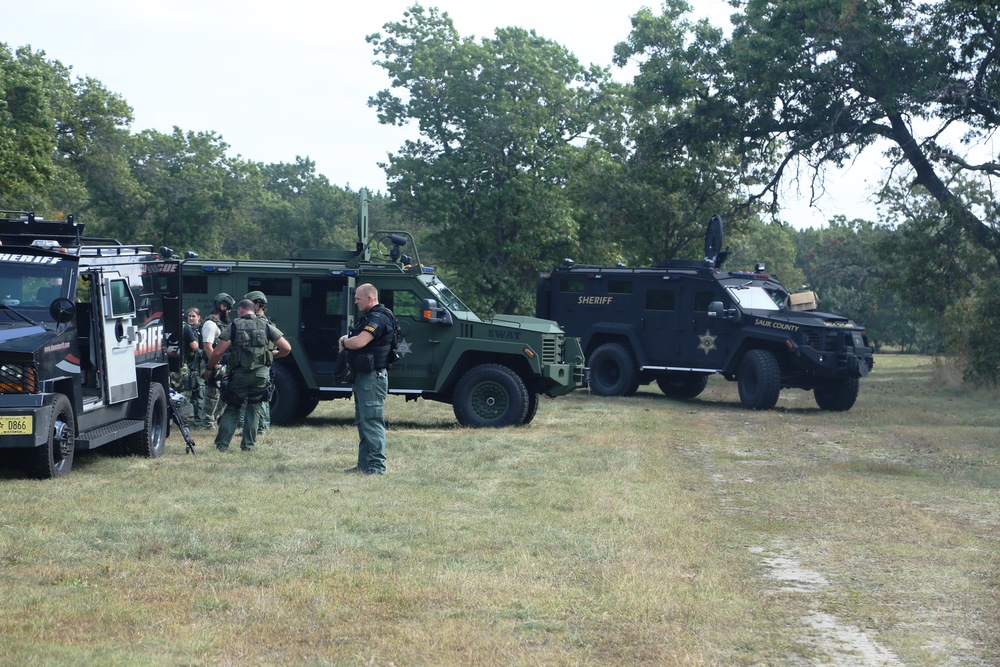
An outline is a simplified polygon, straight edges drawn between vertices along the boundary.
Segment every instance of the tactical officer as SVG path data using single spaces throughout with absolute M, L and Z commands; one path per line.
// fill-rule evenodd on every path
M 255 315 L 259 318 L 270 324 L 272 322 L 266 317 L 267 299 L 265 294 L 259 290 L 255 290 L 247 293 L 243 298 L 253 302 Z M 270 397 L 273 391 L 273 380 L 269 375 L 268 384 L 268 398 L 263 403 L 263 415 L 258 427 L 258 435 L 262 434 L 270 428 Z M 239 428 L 243 427 L 245 417 L 246 407 L 245 405 L 240 414 Z M 274 346 L 269 344 L 269 347 L 273 353 Z
M 229 324 L 231 310 L 235 305 L 235 299 L 227 293 L 219 293 L 213 300 L 213 309 L 202 325 L 202 346 L 206 358 L 210 357 L 218 340 L 222 329 Z M 204 373 L 206 383 L 204 417 L 205 428 L 215 430 L 218 422 L 226 405 L 220 400 L 221 396 L 219 382 L 220 373 L 217 371 L 212 374 Z
M 240 409 L 245 403 L 247 408 L 240 449 L 247 451 L 252 450 L 256 443 L 257 430 L 266 396 L 270 367 L 273 360 L 290 354 L 290 345 L 280 330 L 254 315 L 254 304 L 245 298 L 237 306 L 238 318 L 223 330 L 208 362 L 206 373 L 210 373 L 218 364 L 224 354 L 229 350 L 228 365 L 229 369 L 228 384 L 224 397 L 227 407 L 219 423 L 219 428 L 215 441 L 218 450 L 226 451 L 237 426 Z M 274 350 L 269 349 L 269 342 L 274 344 Z
M 349 350 L 354 376 L 355 417 L 359 434 L 358 465 L 344 472 L 362 472 L 367 475 L 384 475 L 386 439 L 384 416 L 384 404 L 388 391 L 387 365 L 395 330 L 395 319 L 391 311 L 378 302 L 378 292 L 374 285 L 366 283 L 357 287 L 354 300 L 358 310 L 362 313 L 347 336 L 339 338 L 339 350 Z
M 205 355 L 201 348 L 201 332 L 202 326 L 200 310 L 193 306 L 187 310 L 184 328 L 184 339 L 190 336 L 190 340 L 185 351 L 185 360 L 189 368 L 188 389 L 184 393 L 188 395 L 193 408 L 193 425 L 197 428 L 206 428 L 204 409 L 206 384 L 203 375 L 205 363 Z

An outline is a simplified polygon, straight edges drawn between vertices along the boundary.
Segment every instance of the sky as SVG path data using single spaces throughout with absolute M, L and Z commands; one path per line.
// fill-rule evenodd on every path
M 391 83 L 364 37 L 399 19 L 414 0 L 370 0 L 346 3 L 327 0 L 87 0 L 46 0 L 42 2 L 7 2 L 0 16 L 0 41 L 13 48 L 27 45 L 70 67 L 76 77 L 93 77 L 129 103 L 135 115 L 131 130 L 216 132 L 230 147 L 230 154 L 261 163 L 294 162 L 297 156 L 309 157 L 332 184 L 385 192 L 385 173 L 377 164 L 418 134 L 415 128 L 381 126 L 367 100 Z M 470 0 L 427 0 L 421 4 L 449 13 L 460 36 L 489 37 L 497 27 L 520 26 L 563 45 L 583 63 L 611 66 L 614 45 L 628 36 L 631 17 L 644 5 L 659 10 L 659 1 L 621 0 L 614 1 L 510 0 L 495 3 Z M 783 219 L 798 228 L 822 226 L 832 215 L 877 219 L 870 198 L 881 172 L 867 161 L 831 176 L 818 208 L 811 207 L 790 187 L 782 195 Z M 731 10 L 725 0 L 694 0 L 696 15 L 726 28 Z M 612 67 L 612 74 L 624 82 L 630 72 Z

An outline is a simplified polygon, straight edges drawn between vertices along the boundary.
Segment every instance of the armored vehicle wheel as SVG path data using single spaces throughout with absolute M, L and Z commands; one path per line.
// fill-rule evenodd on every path
M 524 425 L 531 423 L 535 416 L 540 402 L 540 393 L 529 391 L 528 396 L 528 409 L 523 422 Z
M 300 399 L 298 409 L 295 417 L 296 421 L 303 420 L 313 412 L 319 403 L 319 398 L 314 396 L 304 396 Z
M 860 383 L 859 378 L 847 378 L 829 382 L 829 383 L 814 388 L 814 396 L 817 404 L 822 410 L 831 411 L 847 411 L 853 406 L 859 393 Z
M 459 381 L 454 392 L 453 409 L 459 423 L 463 426 L 476 428 L 485 427 L 502 427 L 523 424 L 529 408 L 529 393 L 523 381 L 513 370 L 499 364 L 483 364 L 470 369 Z
M 294 422 L 298 417 L 300 407 L 301 391 L 298 383 L 289 370 L 280 364 L 274 364 L 271 369 L 274 391 L 270 401 L 270 408 L 271 424 L 281 426 Z
M 777 401 L 781 386 L 779 365 L 773 354 L 766 350 L 751 350 L 744 357 L 740 364 L 738 379 L 738 388 L 742 404 L 747 408 L 759 410 L 764 410 L 773 408 Z
M 153 381 L 149 388 L 149 394 L 144 415 L 144 429 L 138 433 L 128 436 L 124 443 L 124 450 L 126 454 L 155 458 L 160 457 L 164 451 L 168 424 L 167 399 L 162 385 Z
M 27 451 L 26 468 L 28 474 L 39 479 L 63 477 L 69 474 L 73 461 L 75 445 L 75 423 L 71 403 L 65 395 L 53 394 L 45 398 L 45 405 L 52 405 L 52 416 L 46 444 Z
M 693 399 L 702 393 L 707 385 L 709 375 L 704 373 L 678 372 L 669 372 L 656 380 L 658 386 L 665 396 L 672 398 L 685 399 Z
M 636 361 L 631 353 L 624 345 L 617 343 L 610 343 L 599 346 L 589 357 L 590 375 L 590 387 L 594 394 L 605 396 L 630 396 L 635 394 L 639 385 L 639 375 Z

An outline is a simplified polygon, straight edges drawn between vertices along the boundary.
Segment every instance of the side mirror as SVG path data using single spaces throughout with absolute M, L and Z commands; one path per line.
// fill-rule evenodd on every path
M 728 319 L 738 323 L 740 316 L 738 309 L 725 309 L 723 303 L 720 301 L 714 301 L 709 304 L 707 315 L 710 317 L 722 319 Z
M 439 323 L 449 325 L 453 325 L 453 320 L 451 312 L 446 308 L 440 305 L 435 299 L 427 298 L 422 300 L 420 321 L 432 323 Z
M 61 297 L 54 300 L 50 305 L 49 312 L 53 319 L 59 324 L 64 324 L 74 320 L 76 313 L 76 308 L 74 302 L 64 297 Z

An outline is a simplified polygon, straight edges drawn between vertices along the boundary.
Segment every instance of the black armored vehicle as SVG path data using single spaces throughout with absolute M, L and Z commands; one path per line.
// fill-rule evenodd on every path
M 83 237 L 83 226 L 70 216 L 64 221 L 46 221 L 26 212 L 0 212 L 0 450 L 35 478 L 63 477 L 70 472 L 75 452 L 114 444 L 116 450 L 148 457 L 161 456 L 168 433 L 170 347 L 176 348 L 180 326 L 180 264 L 153 251 L 152 246 L 120 244 L 117 240 Z
M 722 250 L 722 220 L 715 215 L 709 223 L 704 260 L 668 260 L 652 268 L 579 266 L 570 261 L 538 279 L 536 316 L 556 320 L 569 335 L 579 337 L 590 369 L 590 391 L 599 395 L 633 395 L 641 384 L 655 381 L 666 396 L 687 399 L 699 396 L 713 372 L 738 383 L 741 404 L 750 409 L 772 409 L 782 388 L 813 390 L 817 405 L 823 410 L 842 411 L 850 409 L 858 398 L 859 380 L 873 369 L 873 351 L 865 330 L 846 317 L 816 311 L 816 297 L 811 291 L 791 295 L 777 278 L 767 275 L 762 264 L 749 271 L 723 270 L 728 250 Z

